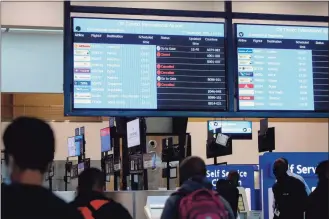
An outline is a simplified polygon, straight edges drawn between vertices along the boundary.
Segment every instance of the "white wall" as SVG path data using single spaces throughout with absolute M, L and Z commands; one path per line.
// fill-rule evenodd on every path
M 50 27 L 54 27 L 59 28 L 63 26 L 63 2 L 49 1 L 33 1 L 35 2 L 23 1 L 17 2 L 14 0 L 1 1 L 0 18 L 2 25 L 19 26 Z M 233 2 L 233 11 L 245 12 L 268 13 L 293 14 L 328 16 L 328 1 L 318 2 L 290 2 Z M 192 2 L 187 0 L 173 1 L 167 2 L 159 0 L 152 0 L 141 2 L 130 0 L 129 1 L 113 2 L 109 1 L 105 2 L 79 2 L 78 4 L 90 5 L 122 7 L 156 8 L 175 9 L 192 10 L 223 11 L 223 2 L 219 1 L 209 1 L 204 0 Z
M 328 152 L 328 123 L 299 123 L 277 122 L 268 124 L 271 127 L 276 127 L 276 152 Z M 62 160 L 66 159 L 67 153 L 66 142 L 67 138 L 74 135 L 74 129 L 78 127 L 85 126 L 86 134 L 86 156 L 96 160 L 100 159 L 100 143 L 99 130 L 107 126 L 109 122 L 97 123 L 81 123 L 59 122 L 52 122 L 51 124 L 56 136 L 56 146 L 57 148 L 55 158 L 57 160 Z M 259 129 L 259 122 L 253 122 L 253 140 L 235 140 L 233 143 L 233 155 L 227 156 L 219 159 L 219 162 L 225 162 L 236 164 L 258 164 L 257 133 Z M 205 145 L 207 134 L 207 126 L 206 122 L 189 122 L 187 130 L 192 136 L 192 154 L 199 156 L 205 159 L 206 157 Z M 2 129 L 4 130 L 8 123 L 6 122 L 2 122 Z M 208 158 L 207 163 L 211 164 L 213 160 Z

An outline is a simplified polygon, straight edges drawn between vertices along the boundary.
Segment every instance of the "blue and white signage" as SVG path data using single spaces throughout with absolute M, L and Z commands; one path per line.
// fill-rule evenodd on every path
M 214 189 L 216 188 L 216 184 L 219 179 L 226 179 L 230 171 L 236 170 L 239 174 L 240 176 L 240 180 L 239 182 L 240 186 L 244 188 L 246 192 L 247 199 L 250 204 L 249 205 L 250 208 L 253 209 L 255 197 L 254 177 L 254 173 L 255 169 L 253 165 L 207 165 L 207 174 L 206 176 L 208 180 L 212 183 Z
M 272 187 L 275 182 L 275 178 L 272 171 L 275 160 L 279 158 L 286 158 L 289 163 L 289 169 L 290 171 L 303 177 L 308 186 L 311 190 L 315 189 L 318 181 L 317 177 L 315 173 L 317 165 L 322 161 L 328 160 L 328 153 L 322 152 L 298 152 L 294 153 L 290 152 L 288 153 L 266 153 L 262 156 L 260 156 L 261 181 L 262 199 L 262 207 L 264 215 L 264 219 L 273 219 L 273 209 L 272 211 L 273 198 Z

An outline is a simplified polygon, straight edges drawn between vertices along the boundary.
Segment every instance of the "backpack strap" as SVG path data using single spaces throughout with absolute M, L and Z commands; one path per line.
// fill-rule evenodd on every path
M 79 209 L 84 218 L 85 219 L 95 219 L 95 215 L 100 208 L 109 202 L 108 200 L 104 200 L 96 199 L 97 200 L 93 200 L 86 205 L 88 206 L 82 207 L 77 208 Z

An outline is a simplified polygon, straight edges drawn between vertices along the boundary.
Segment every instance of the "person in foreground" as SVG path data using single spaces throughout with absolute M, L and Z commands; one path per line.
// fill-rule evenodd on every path
M 198 157 L 193 156 L 185 158 L 180 165 L 179 171 L 180 175 L 180 187 L 177 192 L 171 195 L 166 202 L 160 219 L 179 219 L 200 218 L 209 219 L 207 218 L 216 219 L 233 219 L 235 218 L 232 210 L 228 202 L 214 191 L 212 191 L 212 184 L 206 180 L 206 166 L 203 160 Z
M 327 160 L 322 162 L 317 166 L 316 171 L 319 180 L 316 189 L 312 192 L 308 198 L 306 213 L 306 219 L 316 219 L 329 218 L 329 200 L 328 202 L 329 191 L 328 186 L 329 188 L 329 161 Z
M 274 219 L 304 219 L 304 214 L 306 206 L 307 197 L 307 193 L 306 193 L 304 184 L 299 180 L 295 178 L 290 176 L 287 174 L 288 166 L 286 162 L 282 158 L 275 161 L 273 168 L 273 172 L 276 178 L 277 182 L 273 185 L 272 189 L 274 196 L 275 201 L 274 210 Z
M 83 215 L 85 219 L 106 219 L 110 218 L 127 219 L 132 219 L 132 218 L 128 211 L 120 204 L 111 199 L 107 198 L 103 193 L 105 186 L 104 173 L 100 170 L 96 168 L 88 168 L 79 175 L 78 180 L 77 196 L 71 204 L 73 208 L 79 209 Z
M 82 215 L 75 209 L 69 206 L 69 204 L 59 198 L 50 191 L 42 186 L 45 172 L 48 170 L 49 165 L 53 162 L 55 150 L 55 141 L 53 132 L 50 126 L 43 121 L 35 118 L 23 117 L 19 117 L 12 122 L 5 130 L 3 136 L 5 159 L 7 170 L 10 177 L 10 182 L 1 185 L 1 219 L 20 219 L 24 218 L 43 219 L 82 219 Z

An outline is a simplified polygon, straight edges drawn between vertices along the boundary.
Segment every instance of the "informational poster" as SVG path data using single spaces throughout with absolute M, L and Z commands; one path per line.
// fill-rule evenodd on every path
M 140 122 L 138 118 L 127 123 L 127 136 L 128 148 L 129 148 L 140 145 Z
M 108 155 L 105 159 L 105 166 L 106 174 L 113 174 L 114 172 L 114 161 L 113 154 Z
M 149 153 L 143 154 L 143 161 L 144 169 L 152 169 L 156 168 L 156 153 L 154 152 Z
M 84 127 L 80 127 L 80 133 L 78 134 L 83 135 L 85 134 L 85 127 L 83 126 Z
M 141 154 L 134 154 L 136 155 L 131 155 L 129 156 L 130 168 L 130 174 L 135 174 L 144 172 L 143 171 L 143 155 Z
M 114 171 L 120 171 L 121 169 L 121 161 L 120 157 L 114 157 Z

